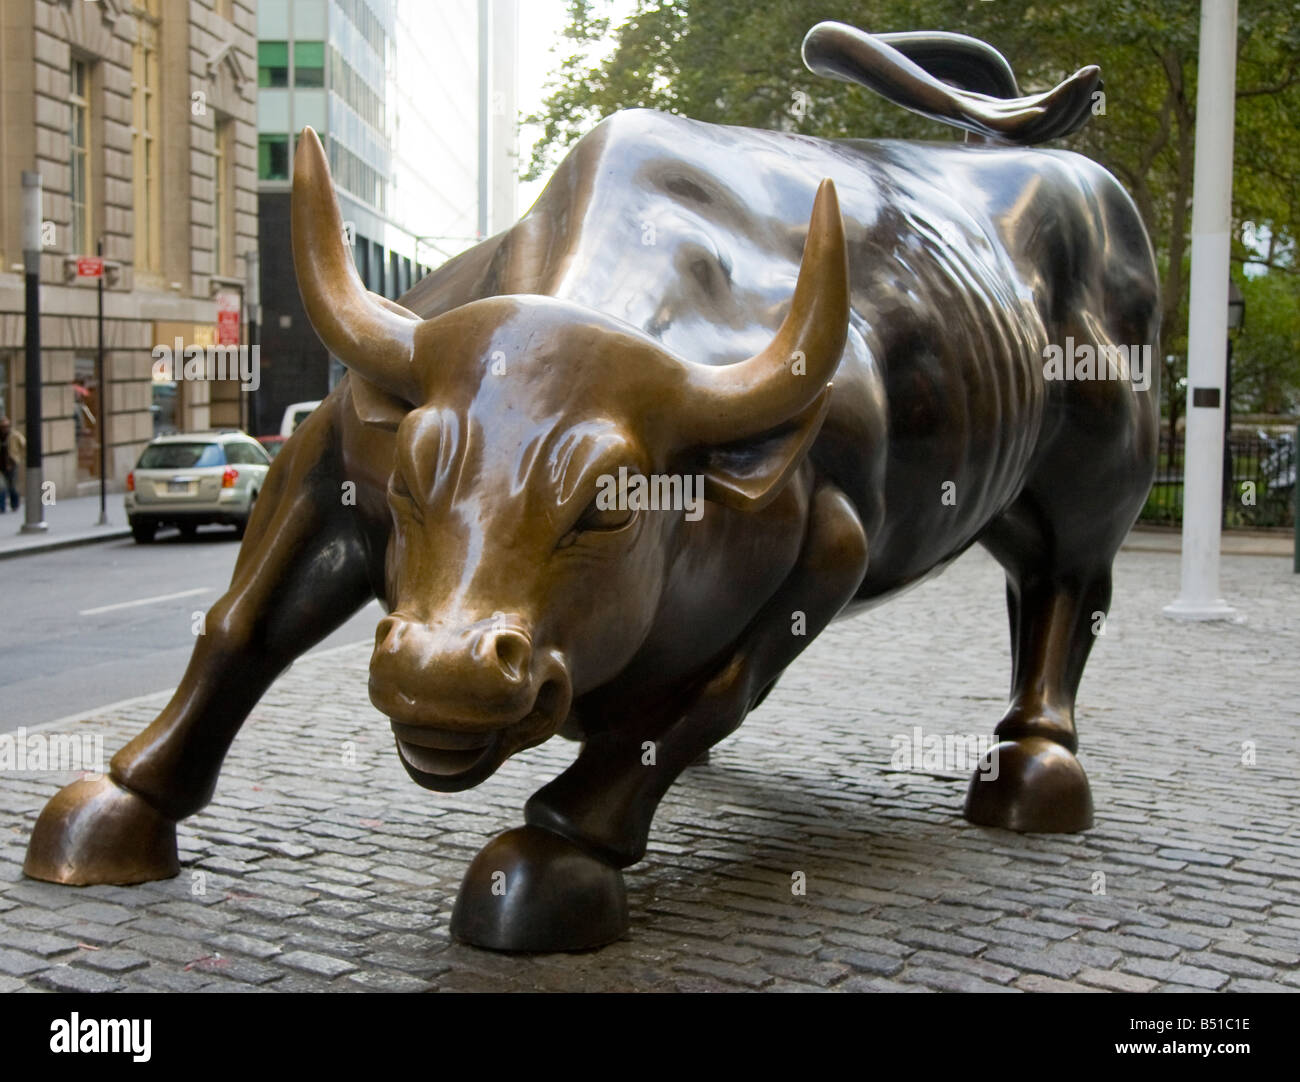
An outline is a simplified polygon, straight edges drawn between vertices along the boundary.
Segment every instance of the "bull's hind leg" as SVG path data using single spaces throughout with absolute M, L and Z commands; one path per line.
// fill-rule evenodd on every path
M 1077 538 L 1069 550 L 1078 557 L 1068 561 L 1059 549 L 1060 541 L 1037 525 L 1037 508 L 1029 500 L 999 521 L 983 542 L 1006 569 L 1013 659 L 1012 692 L 1009 707 L 994 731 L 999 741 L 971 779 L 964 816 L 973 823 L 1025 832 L 1077 832 L 1092 826 L 1093 808 L 1088 780 L 1074 753 L 1078 744 L 1074 721 L 1076 694 L 1089 653 L 1108 612 L 1111 596 L 1111 563 L 1119 542 L 1113 537 L 1097 538 L 1097 549 L 1088 548 L 1089 537 Z
M 178 873 L 175 822 L 200 810 L 211 798 L 222 761 L 242 722 L 277 674 L 354 612 L 369 595 L 365 558 L 352 508 L 342 507 L 334 438 L 325 407 L 304 424 L 261 492 L 228 590 L 209 612 L 182 682 L 158 718 L 114 756 L 108 775 L 96 781 L 80 780 L 58 792 L 41 812 L 30 841 L 23 871 L 34 878 L 70 884 L 133 883 L 173 876 Z
M 805 545 L 791 574 L 737 642 L 730 658 L 678 709 L 669 709 L 652 719 L 626 719 L 587 741 L 573 765 L 529 800 L 524 813 L 527 825 L 497 836 L 479 853 L 468 870 L 452 915 L 452 933 L 460 940 L 491 949 L 523 951 L 575 950 L 598 946 L 624 934 L 628 919 L 621 869 L 643 858 L 655 809 L 673 781 L 708 749 L 736 729 L 785 668 L 852 598 L 865 574 L 868 546 L 855 510 L 843 495 L 827 484 L 816 491 Z M 794 613 L 804 614 L 803 634 L 791 633 Z

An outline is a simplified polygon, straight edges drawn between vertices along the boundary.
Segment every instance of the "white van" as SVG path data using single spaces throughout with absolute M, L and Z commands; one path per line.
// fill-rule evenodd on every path
M 280 433 L 282 437 L 290 437 L 298 425 L 316 408 L 321 404 L 319 400 L 294 403 L 287 407 L 284 413 Z

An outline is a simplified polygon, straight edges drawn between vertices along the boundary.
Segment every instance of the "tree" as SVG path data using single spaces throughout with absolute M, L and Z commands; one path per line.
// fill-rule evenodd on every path
M 1101 162 L 1126 184 L 1154 240 L 1162 287 L 1163 354 L 1173 356 L 1164 373 L 1171 432 L 1183 410 L 1179 380 L 1185 369 L 1200 0 L 1046 0 L 1025 4 L 992 4 L 969 0 L 641 0 L 634 15 L 612 30 L 599 0 L 571 0 L 568 36 L 574 51 L 563 63 L 539 117 L 544 131 L 533 152 L 529 176 L 542 174 L 565 147 L 609 112 L 635 106 L 658 108 L 708 121 L 796 131 L 821 136 L 952 138 L 952 132 L 839 82 L 818 79 L 801 65 L 801 38 L 816 21 L 834 19 L 876 31 L 936 28 L 957 30 L 989 41 L 1005 53 L 1026 92 L 1049 87 L 1085 63 L 1100 63 L 1106 85 L 1091 123 L 1064 144 Z M 1293 347 L 1300 334 L 1300 307 L 1281 302 L 1296 297 L 1296 206 L 1300 185 L 1300 1 L 1244 0 L 1240 14 L 1234 193 L 1234 262 L 1264 271 L 1271 284 L 1247 283 L 1248 294 L 1271 304 L 1269 346 L 1245 345 L 1255 327 L 1238 344 L 1240 386 L 1282 407 L 1300 401 L 1300 361 Z M 1268 240 L 1265 250 L 1248 248 L 1241 239 L 1243 224 Z M 592 47 L 610 33 L 615 45 L 604 59 L 592 60 Z M 1265 351 L 1285 348 L 1285 357 Z
M 1279 415 L 1296 410 L 1296 358 L 1300 356 L 1300 275 L 1276 272 L 1244 280 L 1241 287 L 1246 304 L 1246 327 L 1234 343 L 1232 390 L 1234 411 Z

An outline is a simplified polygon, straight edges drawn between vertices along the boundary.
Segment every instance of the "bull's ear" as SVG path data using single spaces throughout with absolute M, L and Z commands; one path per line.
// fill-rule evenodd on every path
M 395 431 L 403 419 L 413 408 L 411 404 L 352 371 L 348 374 L 353 404 L 358 417 L 364 424 Z
M 830 406 L 832 386 L 828 383 L 823 391 L 799 414 L 777 429 L 733 443 L 707 449 L 703 468 L 706 499 L 745 511 L 759 511 L 775 498 L 807 455 L 820 430 Z

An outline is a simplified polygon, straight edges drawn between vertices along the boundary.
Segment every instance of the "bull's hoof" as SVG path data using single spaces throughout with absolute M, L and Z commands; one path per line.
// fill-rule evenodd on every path
M 621 937 L 628 928 L 627 902 L 622 873 L 556 833 L 534 826 L 523 826 L 498 835 L 481 850 L 468 869 L 451 914 L 451 933 L 456 939 L 475 946 L 502 951 L 529 952 L 574 951 L 598 947 Z
M 966 798 L 964 816 L 971 823 L 1031 833 L 1073 833 L 1089 829 L 1093 823 L 1093 807 L 1089 784 L 1084 770 L 1072 753 L 1061 745 L 1042 737 L 1025 737 L 996 744 L 980 763 L 971 780 Z
M 95 780 L 80 780 L 62 789 L 48 802 L 38 818 L 29 843 L 23 870 L 28 877 L 71 885 L 108 884 L 125 885 L 173 877 L 179 873 L 175 824 L 153 809 L 145 800 L 105 777 Z

